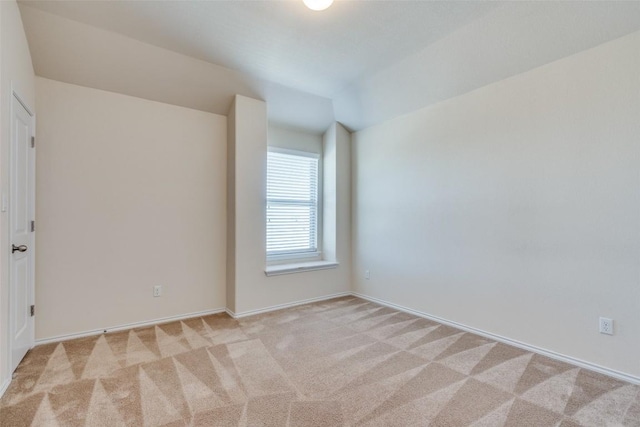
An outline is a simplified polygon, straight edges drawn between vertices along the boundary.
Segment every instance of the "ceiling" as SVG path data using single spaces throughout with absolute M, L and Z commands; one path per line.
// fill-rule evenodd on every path
M 320 132 L 335 120 L 357 130 L 505 78 L 636 31 L 640 29 L 640 2 L 505 2 L 427 1 L 337 1 L 324 12 L 309 11 L 299 0 L 269 1 L 24 1 L 19 1 L 36 73 L 44 77 L 198 109 L 225 115 L 234 93 L 266 99 L 271 120 Z

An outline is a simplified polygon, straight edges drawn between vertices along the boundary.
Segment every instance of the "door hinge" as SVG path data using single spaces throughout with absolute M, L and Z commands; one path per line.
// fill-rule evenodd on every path
M 35 230 L 35 221 L 31 221 L 30 224 L 30 228 L 31 232 L 34 232 Z
M 31 305 L 30 308 L 30 314 L 32 318 L 35 314 L 35 305 Z
M 32 148 L 35 147 L 35 136 L 32 136 L 31 139 L 31 146 Z

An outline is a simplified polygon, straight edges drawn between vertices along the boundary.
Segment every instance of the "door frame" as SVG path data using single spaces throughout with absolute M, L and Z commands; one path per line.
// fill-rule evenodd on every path
M 13 323 L 12 318 L 12 298 L 11 255 L 10 251 L 11 241 L 11 205 L 12 177 L 14 168 L 13 161 L 14 115 L 14 100 L 18 102 L 30 116 L 32 138 L 36 136 L 35 117 L 34 111 L 24 100 L 11 82 L 11 95 L 9 109 L 9 139 L 6 151 L 8 156 L 6 177 L 7 181 L 6 193 L 3 192 L 1 202 L 6 209 L 7 216 L 4 242 L 7 255 L 4 259 L 7 268 L 8 304 L 9 309 L 5 318 L 8 329 L 6 336 L 6 364 L 10 377 L 13 373 L 11 368 L 13 355 L 12 340 Z M 29 260 L 30 280 L 28 291 L 31 305 L 35 305 L 35 230 L 29 234 Z M 35 165 L 35 146 L 29 150 L 29 177 L 31 184 L 29 191 L 30 218 L 35 221 Z M 35 346 L 35 317 L 31 317 L 33 324 L 30 330 L 30 349 Z

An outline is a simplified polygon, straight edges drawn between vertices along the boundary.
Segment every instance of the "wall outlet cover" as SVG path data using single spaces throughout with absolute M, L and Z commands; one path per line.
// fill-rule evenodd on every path
M 601 317 L 599 319 L 599 332 L 603 334 L 613 335 L 613 320 L 609 318 Z

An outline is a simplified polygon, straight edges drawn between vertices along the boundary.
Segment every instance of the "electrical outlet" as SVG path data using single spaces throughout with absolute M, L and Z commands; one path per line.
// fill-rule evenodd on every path
M 153 289 L 153 296 L 156 297 L 160 297 L 162 294 L 162 286 L 160 285 L 155 285 Z
M 608 318 L 600 317 L 599 320 L 599 332 L 603 334 L 613 335 L 613 320 Z
M 370 279 L 370 270 L 365 270 L 365 279 L 368 280 Z

